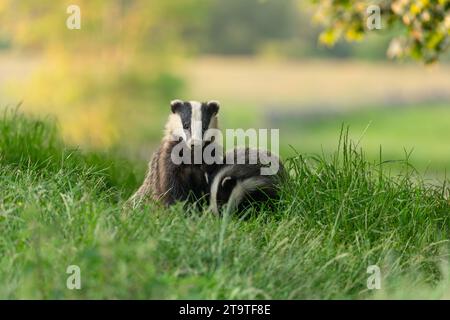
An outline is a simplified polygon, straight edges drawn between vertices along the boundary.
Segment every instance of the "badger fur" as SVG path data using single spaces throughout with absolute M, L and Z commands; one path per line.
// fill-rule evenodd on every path
M 206 130 L 211 129 L 217 129 L 217 114 L 219 110 L 219 103 L 215 101 L 204 102 L 173 100 L 171 104 L 171 113 L 165 126 L 164 136 L 159 147 L 153 155 L 143 184 L 129 200 L 132 207 L 136 207 L 141 203 L 151 199 L 159 201 L 166 205 L 170 205 L 178 201 L 192 200 L 196 201 L 209 193 L 208 174 L 213 170 L 209 165 L 190 163 L 174 163 L 172 153 L 177 146 L 187 147 L 180 152 L 188 152 L 191 159 L 197 150 L 202 151 L 210 142 L 203 139 Z
M 271 154 L 269 151 L 246 148 L 236 148 L 226 154 L 223 165 L 219 167 L 213 175 L 210 191 L 210 210 L 216 214 L 220 213 L 222 206 L 226 205 L 226 212 L 229 213 L 242 210 L 249 205 L 259 205 L 268 200 L 277 198 L 279 194 L 279 183 L 285 176 L 285 170 L 279 158 Z M 267 158 L 271 161 L 275 161 L 277 170 L 269 174 L 261 174 L 261 169 L 268 167 Z M 233 164 L 226 164 L 231 162 L 228 160 L 231 159 Z

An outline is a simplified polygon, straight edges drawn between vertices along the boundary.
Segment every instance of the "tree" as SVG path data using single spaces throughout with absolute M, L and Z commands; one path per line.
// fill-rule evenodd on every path
M 382 20 L 382 28 L 399 28 L 401 35 L 392 39 L 388 52 L 388 56 L 393 58 L 406 57 L 411 57 L 422 60 L 426 63 L 431 63 L 435 61 L 448 49 L 450 42 L 450 0 L 380 0 L 376 1 L 344 0 L 311 0 L 317 7 L 315 19 L 326 27 L 319 38 L 321 42 L 330 46 L 334 45 L 339 39 L 344 38 L 349 41 L 361 40 L 370 31 L 367 25 L 367 20 L 373 12 L 367 10 L 369 6 L 374 5 L 379 7 Z
M 279 41 L 288 39 L 296 33 L 295 27 L 297 16 L 293 0 L 272 0 L 268 1 L 258 0 L 210 0 L 209 13 L 206 17 L 206 22 L 204 35 L 205 41 L 205 51 L 208 53 L 221 54 L 241 54 L 252 55 L 256 54 L 261 47 L 269 41 Z

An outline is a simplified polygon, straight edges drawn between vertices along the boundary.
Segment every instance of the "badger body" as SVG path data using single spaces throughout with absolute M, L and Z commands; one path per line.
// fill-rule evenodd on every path
M 166 205 L 170 205 L 178 201 L 195 201 L 209 194 L 208 174 L 214 170 L 213 165 L 207 165 L 202 161 L 199 165 L 192 161 L 180 163 L 174 161 L 173 155 L 185 156 L 192 160 L 196 152 L 202 153 L 203 149 L 212 142 L 204 140 L 205 132 L 209 129 L 217 129 L 217 115 L 219 108 L 218 102 L 214 101 L 203 103 L 192 101 L 187 102 L 175 99 L 171 104 L 171 112 L 165 127 L 165 134 L 159 147 L 154 153 L 150 162 L 146 177 L 142 185 L 130 199 L 131 204 L 134 208 L 141 203 L 150 200 L 159 201 Z
M 279 184 L 285 176 L 285 170 L 279 158 L 273 155 L 269 151 L 246 148 L 236 148 L 226 154 L 223 165 L 217 168 L 213 175 L 210 190 L 210 209 L 214 214 L 219 214 L 222 207 L 226 205 L 226 211 L 230 213 L 243 210 L 250 205 L 254 206 L 258 206 L 266 202 L 270 199 L 276 199 L 279 195 Z M 262 174 L 260 169 L 269 167 L 267 161 L 261 161 L 268 158 L 272 161 L 275 161 L 277 169 L 270 174 Z M 231 163 L 225 159 L 232 159 Z

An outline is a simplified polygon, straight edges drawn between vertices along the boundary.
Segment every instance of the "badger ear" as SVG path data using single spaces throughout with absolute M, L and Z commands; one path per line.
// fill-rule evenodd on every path
M 207 103 L 208 108 L 214 113 L 212 114 L 217 114 L 219 110 L 220 106 L 220 103 L 218 101 L 212 100 Z
M 171 109 L 172 113 L 175 113 L 180 110 L 180 109 L 184 104 L 185 103 L 181 100 L 177 99 L 176 100 L 172 100 L 170 104 L 171 104 Z

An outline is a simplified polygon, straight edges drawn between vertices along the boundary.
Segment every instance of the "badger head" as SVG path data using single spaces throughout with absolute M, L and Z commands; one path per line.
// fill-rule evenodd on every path
M 223 207 L 226 207 L 226 212 L 231 213 L 237 211 L 241 205 L 250 200 L 254 204 L 262 203 L 270 198 L 275 198 L 277 195 L 278 176 L 272 175 L 260 175 L 260 165 L 244 165 L 234 164 L 232 165 L 227 165 L 221 169 L 215 176 L 212 182 L 210 190 L 210 205 L 209 210 L 216 214 L 220 214 Z
M 202 102 L 192 101 L 173 100 L 171 103 L 171 110 L 172 112 L 166 126 L 166 136 L 170 136 L 171 140 L 184 141 L 189 148 L 196 146 L 204 145 L 205 141 L 205 132 L 209 129 L 217 129 L 217 116 L 220 106 L 217 101 Z

